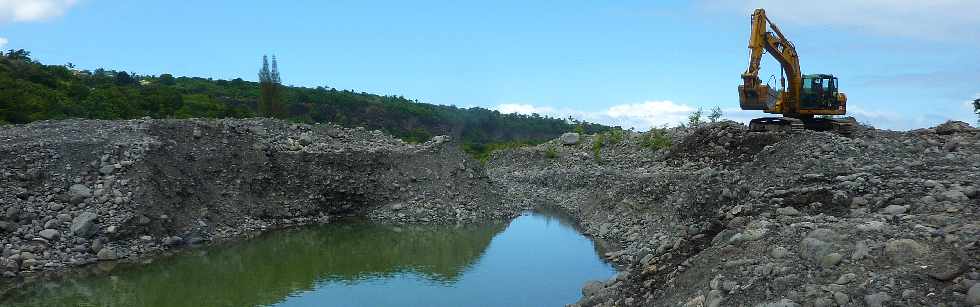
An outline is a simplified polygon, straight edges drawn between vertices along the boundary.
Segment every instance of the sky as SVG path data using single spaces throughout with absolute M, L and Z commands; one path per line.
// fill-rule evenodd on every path
M 841 90 L 848 95 L 848 114 L 880 128 L 902 130 L 929 127 L 950 119 L 977 123 L 970 101 L 980 97 L 980 13 L 980 0 L 833 0 L 811 1 L 747 0 L 715 1 L 507 1 L 238 1 L 0 0 L 0 49 L 25 49 L 44 64 L 73 64 L 82 69 L 106 68 L 146 75 L 168 74 L 256 81 L 263 54 L 277 54 L 284 84 L 303 86 L 323 86 L 418 99 L 422 102 L 575 118 L 638 129 L 677 124 L 698 108 L 722 107 L 726 118 L 742 121 L 765 115 L 759 111 L 739 111 L 737 89 L 748 63 L 749 18 L 754 8 L 766 8 L 769 17 L 796 44 L 804 73 L 830 73 L 839 77 Z M 760 78 L 779 77 L 778 64 L 766 54 Z

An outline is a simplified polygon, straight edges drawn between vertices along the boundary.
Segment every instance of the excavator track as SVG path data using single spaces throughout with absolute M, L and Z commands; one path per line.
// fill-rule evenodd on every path
M 843 136 L 851 136 L 855 130 L 856 122 L 853 118 L 817 118 L 801 119 L 786 117 L 767 117 L 754 119 L 750 121 L 749 128 L 750 132 L 779 132 L 798 133 L 805 130 L 824 131 L 828 131 L 836 133 Z

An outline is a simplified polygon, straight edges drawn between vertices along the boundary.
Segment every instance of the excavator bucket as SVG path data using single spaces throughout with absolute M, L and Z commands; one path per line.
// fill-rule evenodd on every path
M 740 102 L 740 106 L 742 110 L 766 110 L 774 107 L 776 98 L 776 93 L 768 85 L 750 86 L 741 85 L 738 87 Z

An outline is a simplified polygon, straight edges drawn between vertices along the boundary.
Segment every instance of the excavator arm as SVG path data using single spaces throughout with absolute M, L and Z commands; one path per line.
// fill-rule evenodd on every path
M 748 69 L 742 74 L 743 84 L 739 86 L 740 108 L 747 110 L 763 110 L 768 113 L 796 114 L 802 83 L 802 76 L 798 57 L 795 46 L 786 38 L 776 25 L 769 20 L 764 10 L 760 8 L 755 10 L 752 16 L 751 34 L 749 39 L 750 59 Z M 765 50 L 781 64 L 781 70 L 789 80 L 789 87 L 785 85 L 786 80 L 781 78 L 782 92 L 777 96 L 769 86 L 762 83 L 759 77 L 760 63 Z

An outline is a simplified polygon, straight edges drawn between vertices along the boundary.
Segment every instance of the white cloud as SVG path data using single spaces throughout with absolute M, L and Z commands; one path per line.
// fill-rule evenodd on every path
M 581 120 L 615 126 L 619 126 L 641 130 L 667 125 L 672 126 L 686 121 L 689 114 L 697 109 L 697 107 L 685 104 L 676 103 L 671 101 L 664 100 L 662 101 L 649 101 L 640 103 L 615 105 L 603 110 L 595 111 L 579 111 L 562 108 L 561 109 L 548 106 L 538 106 L 530 104 L 501 104 L 494 108 L 503 113 L 511 113 L 530 114 L 535 113 L 560 118 L 572 117 Z
M 860 1 L 840 0 L 803 1 L 761 0 L 717 1 L 707 0 L 701 2 L 711 8 L 737 11 L 747 17 L 754 8 L 765 8 L 771 19 L 778 24 L 785 22 L 803 25 L 828 25 L 841 27 L 850 30 L 866 31 L 888 35 L 932 40 L 963 39 L 976 41 L 980 30 L 980 1 L 972 0 L 867 0 Z
M 0 49 L 4 48 L 7 44 L 9 42 L 7 38 L 1 37 L 0 38 Z
M 76 4 L 78 0 L 0 0 L 0 23 L 38 21 L 63 15 L 67 9 Z

